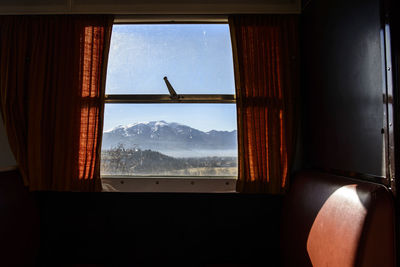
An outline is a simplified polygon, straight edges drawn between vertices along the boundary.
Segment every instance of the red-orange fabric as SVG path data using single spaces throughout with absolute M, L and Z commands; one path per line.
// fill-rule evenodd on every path
M 112 16 L 103 16 L 60 15 L 56 16 L 0 16 L 0 103 L 2 114 L 10 145 L 20 169 L 25 184 L 31 190 L 82 191 L 100 191 L 101 187 L 99 161 L 101 138 L 104 91 L 104 79 L 105 61 L 112 28 Z
M 297 113 L 296 108 L 299 84 L 298 35 L 298 16 L 292 15 L 239 15 L 230 17 L 230 21 L 235 59 L 235 68 L 238 124 L 239 134 L 239 174 L 236 191 L 254 193 L 280 193 L 284 192 L 292 163 L 295 149 Z

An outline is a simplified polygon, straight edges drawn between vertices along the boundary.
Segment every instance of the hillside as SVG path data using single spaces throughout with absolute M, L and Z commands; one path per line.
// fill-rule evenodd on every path
M 136 123 L 129 125 L 116 127 L 103 133 L 103 142 L 102 146 L 103 150 L 111 149 L 121 144 L 126 148 L 134 148 L 144 150 L 151 150 L 160 152 L 172 156 L 184 157 L 195 156 L 235 156 L 237 148 L 237 134 L 236 130 L 232 131 L 219 131 L 213 130 L 208 132 L 204 132 L 179 123 L 168 123 L 164 121 L 153 121 L 144 123 Z

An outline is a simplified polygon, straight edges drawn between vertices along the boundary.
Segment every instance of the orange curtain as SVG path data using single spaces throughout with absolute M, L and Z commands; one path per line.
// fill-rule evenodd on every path
M 235 68 L 238 124 L 239 134 L 239 174 L 236 191 L 254 193 L 283 193 L 287 185 L 295 149 L 296 132 L 298 117 L 297 106 L 297 98 L 299 85 L 298 38 L 298 17 L 294 15 L 239 15 L 230 17 L 230 23 L 235 61 Z
M 112 16 L 103 16 L 61 15 L 57 16 L 0 16 L 0 106 L 11 149 L 14 154 L 26 186 L 31 190 L 86 191 L 101 191 L 99 159 L 101 140 L 104 91 L 104 74 L 112 26 Z

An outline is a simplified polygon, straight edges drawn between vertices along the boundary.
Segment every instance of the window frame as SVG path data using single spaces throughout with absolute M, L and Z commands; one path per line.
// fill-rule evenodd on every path
M 237 176 L 217 176 L 213 177 L 203 176 L 146 176 L 136 175 L 132 176 L 124 175 L 102 175 L 100 174 L 104 192 L 178 192 L 209 193 L 231 193 L 236 192 L 236 188 Z M 105 94 L 104 105 L 109 104 L 174 104 L 178 103 L 201 104 L 236 104 L 236 94 L 178 94 L 178 97 L 173 97 L 169 94 Z M 228 24 L 228 18 L 225 16 L 117 16 L 114 20 L 114 25 L 123 24 L 221 24 Z M 166 86 L 166 92 L 168 91 Z

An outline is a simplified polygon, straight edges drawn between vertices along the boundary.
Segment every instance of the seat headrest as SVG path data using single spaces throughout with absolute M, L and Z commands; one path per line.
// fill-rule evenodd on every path
M 338 266 L 342 267 L 351 266 L 394 266 L 395 260 L 395 253 L 394 208 L 392 195 L 384 185 L 318 172 L 301 172 L 296 175 L 284 203 L 282 229 L 282 247 L 284 266 Z

